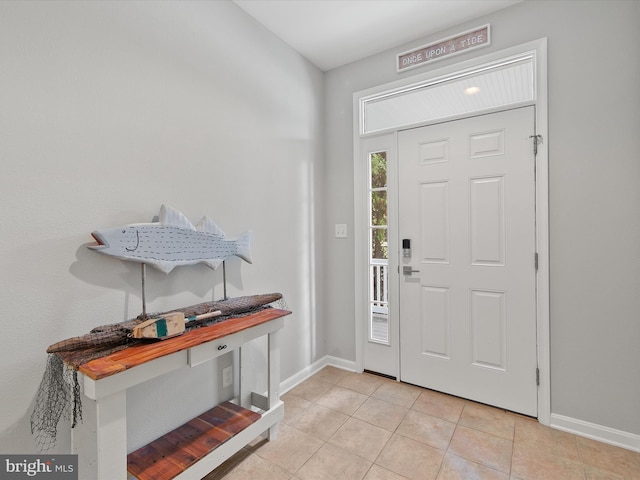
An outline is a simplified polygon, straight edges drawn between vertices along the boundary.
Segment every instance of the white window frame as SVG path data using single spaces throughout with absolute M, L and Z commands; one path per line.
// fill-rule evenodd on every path
M 380 150 L 373 152 L 369 152 L 367 156 L 368 160 L 368 172 L 369 186 L 368 190 L 369 210 L 369 257 L 368 261 L 369 265 L 369 304 L 368 341 L 385 345 L 390 345 L 391 341 L 388 306 L 384 308 L 385 312 L 378 306 L 378 312 L 373 304 L 374 290 L 372 280 L 373 276 L 373 272 L 376 267 L 381 270 L 384 264 L 384 275 L 375 275 L 379 278 L 378 285 L 376 292 L 380 298 L 380 293 L 387 290 L 387 303 L 388 301 L 388 289 L 390 280 L 388 275 L 389 265 L 388 258 L 386 264 L 374 262 L 382 259 L 373 259 L 371 256 L 371 247 L 373 243 L 373 234 L 376 229 L 382 229 L 387 232 L 387 241 L 389 235 L 389 228 L 388 224 L 381 226 L 374 226 L 372 219 L 372 198 L 374 192 L 384 192 L 387 199 L 387 222 L 389 217 L 388 200 L 389 189 L 388 186 L 389 181 L 388 166 L 389 166 L 388 153 L 386 150 Z M 384 152 L 385 156 L 387 185 L 383 187 L 373 187 L 371 184 L 372 173 L 371 168 L 371 161 L 372 155 Z M 375 338 L 373 330 L 373 318 L 376 313 L 387 315 L 387 339 L 383 340 L 379 338 Z M 384 286 L 381 290 L 380 286 L 380 281 Z M 387 242 L 387 248 L 389 248 L 388 240 Z

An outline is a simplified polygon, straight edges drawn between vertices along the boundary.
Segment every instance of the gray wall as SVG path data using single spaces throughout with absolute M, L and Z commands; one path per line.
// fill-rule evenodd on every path
M 640 3 L 636 1 L 528 1 L 326 73 L 326 172 L 328 185 L 327 210 L 328 223 L 347 223 L 353 228 L 353 187 L 352 96 L 354 92 L 526 42 L 547 36 L 549 65 L 549 120 L 550 250 L 551 396 L 553 413 L 640 435 L 640 200 Z M 333 280 L 327 287 L 327 312 L 328 352 L 342 358 L 355 359 L 353 263 L 353 244 L 331 240 L 327 266 Z M 395 54 L 486 23 L 492 24 L 492 46 L 401 74 L 395 72 Z
M 93 327 L 132 318 L 141 312 L 139 266 L 89 252 L 90 232 L 99 228 L 150 221 L 163 203 L 176 207 L 195 223 L 207 214 L 230 236 L 253 229 L 253 266 L 232 259 L 228 266 L 229 295 L 281 292 L 294 314 L 286 318 L 282 339 L 282 379 L 290 377 L 325 355 L 321 317 L 323 264 L 315 259 L 322 242 L 316 238 L 324 200 L 322 154 L 323 73 L 229 2 L 1 2 L 0 13 L 0 286 L 3 323 L 0 357 L 0 452 L 28 453 L 36 450 L 28 425 L 34 399 L 45 365 L 48 344 L 87 332 Z M 214 362 L 153 381 L 128 392 L 130 450 L 147 442 L 214 404 L 218 395 L 218 365 Z M 222 297 L 222 273 L 202 265 L 178 268 L 168 275 L 148 268 L 147 295 L 148 311 L 166 310 Z M 68 449 L 69 427 L 61 424 L 58 451 Z M 258 344 L 252 350 L 259 365 L 263 364 L 265 345 Z M 150 422 L 149 411 L 167 413 Z M 267 383 L 256 374 L 255 384 Z

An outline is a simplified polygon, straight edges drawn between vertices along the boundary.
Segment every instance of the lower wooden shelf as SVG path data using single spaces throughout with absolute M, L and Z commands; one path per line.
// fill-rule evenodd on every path
M 191 466 L 208 455 L 218 447 L 262 418 L 260 414 L 241 407 L 230 402 L 224 402 L 174 430 L 133 452 L 127 456 L 127 469 L 129 473 L 139 480 L 169 480 L 174 478 Z

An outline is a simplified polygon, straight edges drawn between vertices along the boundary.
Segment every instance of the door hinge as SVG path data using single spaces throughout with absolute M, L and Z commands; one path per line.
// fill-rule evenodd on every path
M 536 385 L 539 386 L 540 386 L 540 369 L 538 368 L 536 368 Z
M 538 149 L 538 145 L 542 143 L 542 135 L 532 135 L 528 138 L 533 138 L 533 148 L 534 156 L 538 155 L 537 154 Z
M 538 270 L 539 262 L 539 256 L 537 252 L 536 252 L 534 256 L 534 264 L 536 272 Z

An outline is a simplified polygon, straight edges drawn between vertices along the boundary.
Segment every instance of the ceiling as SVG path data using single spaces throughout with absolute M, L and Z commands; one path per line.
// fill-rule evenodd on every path
M 519 0 L 232 0 L 241 8 L 323 71 L 327 71 L 342 65 L 403 44 L 523 1 Z

